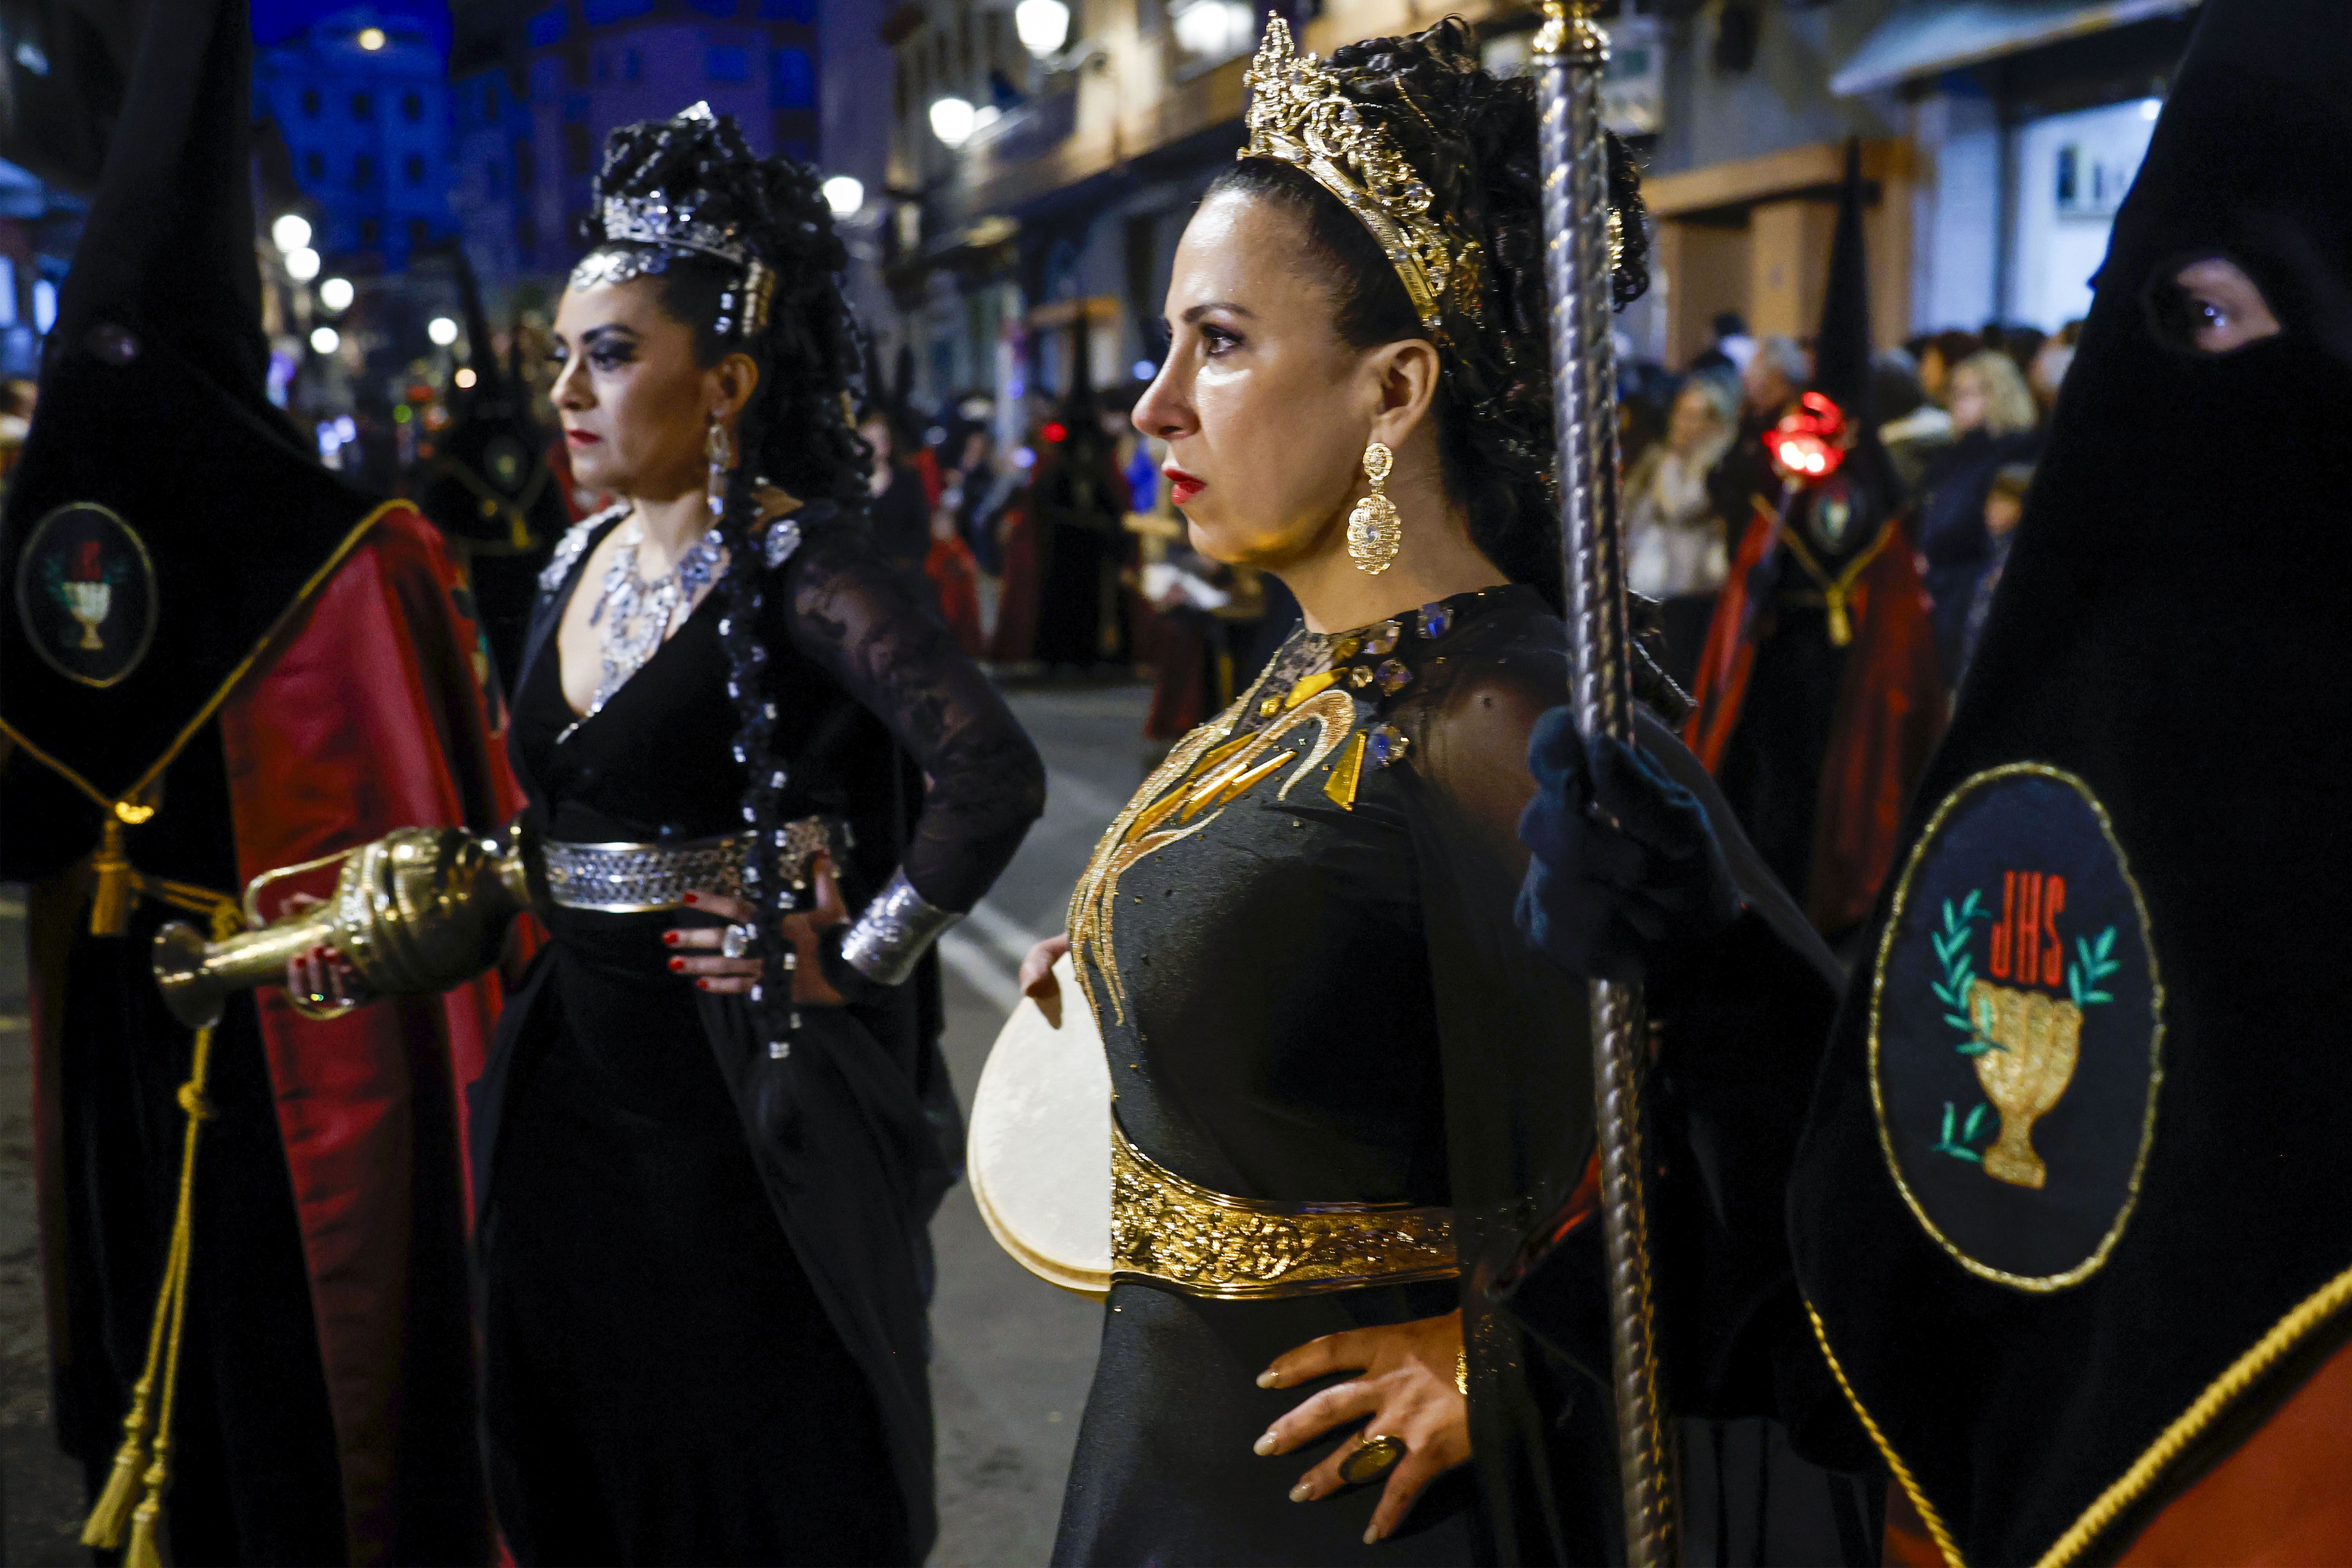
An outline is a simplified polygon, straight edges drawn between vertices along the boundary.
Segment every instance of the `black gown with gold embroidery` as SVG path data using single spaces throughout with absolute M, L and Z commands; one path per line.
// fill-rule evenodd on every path
M 1563 628 L 1532 588 L 1508 586 L 1464 595 L 1353 634 L 1297 634 L 1242 701 L 1180 743 L 1107 832 L 1072 901 L 1073 958 L 1107 1042 L 1116 1104 L 1114 1289 L 1063 1510 L 1055 1562 L 1072 1565 L 1607 1562 L 1622 1552 L 1605 1367 L 1548 1350 L 1492 1304 L 1487 1289 L 1531 1223 L 1565 1201 L 1585 1172 L 1593 1146 L 1586 986 L 1525 946 L 1511 918 L 1527 858 L 1515 829 L 1533 786 L 1525 761 L 1532 724 L 1567 692 Z M 1475 1461 L 1433 1485 L 1396 1538 L 1364 1546 L 1377 1486 L 1297 1506 L 1287 1489 L 1356 1428 L 1278 1458 L 1256 1458 L 1252 1442 L 1317 1387 L 1261 1391 L 1254 1379 L 1276 1355 L 1328 1332 L 1437 1315 L 1464 1308 Z M 1790 947 L 1807 940 L 1801 919 L 1740 843 L 1734 873 L 1756 896 L 1705 977 L 1659 995 L 1668 1042 L 1687 1025 L 1736 1045 L 1781 984 L 1806 993 L 1817 1026 L 1832 994 Z M 1645 714 L 1643 744 L 1687 785 L 1707 789 L 1696 763 Z M 1728 1346 L 1753 1315 L 1754 1300 L 1728 1308 L 1703 1342 Z M 1787 1058 L 1768 1051 L 1730 1070 L 1773 1075 Z M 1314 1205 L 1349 1205 L 1363 1222 L 1344 1231 Z

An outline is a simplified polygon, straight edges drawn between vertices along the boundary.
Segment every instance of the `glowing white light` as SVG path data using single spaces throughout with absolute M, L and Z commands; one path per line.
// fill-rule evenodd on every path
M 838 216 L 847 216 L 859 211 L 865 204 L 865 191 L 862 182 L 853 176 L 843 174 L 830 177 L 822 184 L 822 193 L 832 211 Z
M 1017 468 L 1026 469 L 1032 467 L 1036 459 L 1034 450 L 1026 446 L 1015 450 L 1013 456 L 1013 461 Z
M 384 48 L 386 42 L 386 35 L 381 28 L 370 26 L 362 29 L 356 36 L 357 44 L 363 51 L 375 52 Z
M 1206 59 L 1225 59 L 1246 50 L 1256 28 L 1255 7 L 1239 0 L 1196 0 L 1172 16 L 1172 26 L 1179 47 L 1189 55 Z
M 454 373 L 453 380 L 456 386 L 460 389 L 469 389 L 475 386 L 478 379 L 475 371 L 469 367 L 461 367 Z
M 314 352 L 324 356 L 337 352 L 341 345 L 340 334 L 331 327 L 321 325 L 313 330 L 310 341 Z
M 319 301 L 328 310 L 341 311 L 350 308 L 355 296 L 355 288 L 349 279 L 331 276 L 319 285 Z
M 2141 114 L 2143 119 L 2149 121 L 2156 121 L 2160 116 L 2163 105 L 2160 99 L 2151 97 L 2143 100 L 2140 106 Z
M 929 124 L 939 141 L 951 149 L 961 147 L 971 136 L 975 127 L 976 111 L 969 100 L 957 97 L 944 97 L 931 103 L 929 111 Z
M 1064 0 L 1021 0 L 1014 11 L 1015 30 L 1023 47 L 1034 56 L 1042 58 L 1061 50 L 1067 38 L 1070 22 L 1070 9 Z
M 994 124 L 1002 116 L 1002 112 L 994 104 L 982 106 L 975 110 L 973 120 L 973 127 L 975 132 Z
M 289 213 L 278 217 L 272 226 L 271 236 L 274 244 L 284 254 L 309 247 L 312 235 L 312 228 L 309 222 L 298 214 Z
M 288 252 L 285 257 L 285 266 L 289 276 L 297 281 L 308 281 L 317 277 L 322 263 L 318 252 L 307 247 L 301 247 Z
M 338 416 L 334 423 L 339 440 L 346 445 L 356 441 L 358 433 L 355 420 L 349 415 Z
M 1158 367 L 1153 362 L 1147 360 L 1138 360 L 1130 369 L 1133 379 L 1140 381 L 1151 381 L 1156 375 Z
M 434 318 L 427 325 L 427 337 L 437 346 L 447 347 L 456 342 L 459 334 L 458 325 L 453 319 L 443 316 Z

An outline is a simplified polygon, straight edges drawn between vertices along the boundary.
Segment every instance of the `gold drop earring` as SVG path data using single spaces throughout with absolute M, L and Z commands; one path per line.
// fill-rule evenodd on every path
M 1395 504 L 1384 494 L 1384 486 L 1392 466 L 1392 450 L 1381 442 L 1369 444 L 1361 461 L 1372 492 L 1357 502 L 1348 520 L 1347 535 L 1349 553 L 1359 569 L 1375 576 L 1391 566 L 1402 545 L 1401 521 Z
M 734 443 L 729 428 L 715 413 L 709 416 L 706 438 L 706 455 L 709 464 L 707 485 L 707 504 L 713 525 L 717 524 L 724 513 L 730 473 L 737 461 Z

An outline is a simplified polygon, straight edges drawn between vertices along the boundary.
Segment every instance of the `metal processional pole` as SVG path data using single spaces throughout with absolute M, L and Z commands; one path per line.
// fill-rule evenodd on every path
M 1539 99 L 1547 275 L 1572 702 L 1580 732 L 1634 741 L 1617 475 L 1608 162 L 1599 91 L 1609 40 L 1591 18 L 1591 0 L 1548 0 L 1534 52 Z M 1678 1559 L 1675 1466 L 1664 1406 L 1648 1231 L 1642 1101 L 1647 1037 L 1640 986 L 1596 980 L 1591 986 L 1591 1012 L 1621 1477 L 1631 1568 L 1666 1568 Z

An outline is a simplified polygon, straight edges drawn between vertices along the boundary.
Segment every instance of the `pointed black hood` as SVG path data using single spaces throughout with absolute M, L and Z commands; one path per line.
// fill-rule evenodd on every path
M 329 475 L 268 397 L 249 170 L 249 32 L 245 0 L 175 0 L 149 7 L 124 105 L 45 358 L 39 407 L 0 521 L 0 718 L 28 753 L 54 767 L 96 804 L 123 800 L 152 781 L 255 659 L 271 629 L 356 540 L 377 503 Z
M 2352 939 L 2352 12 L 2336 0 L 2210 0 L 2114 238 L 2032 493 L 1949 731 L 1920 784 L 1895 884 L 1883 900 L 1821 1084 L 1790 1209 L 1801 1279 L 1855 1394 L 1969 1562 L 2035 1561 L 2063 1539 L 2102 1558 L 2278 1400 L 2346 1329 L 2326 1290 L 2352 1291 L 2352 1149 L 2333 1110 L 2352 1098 L 2338 979 Z M 2200 352 L 2182 268 L 2222 258 L 2255 280 L 2284 331 L 2229 354 Z M 2252 1373 L 2207 1407 L 2199 1399 L 2239 1365 Z M 2243 1360 L 2276 1329 L 2278 1359 Z
M 445 532 L 462 542 L 468 554 L 544 555 L 571 520 L 561 489 L 547 462 L 548 436 L 532 416 L 529 387 L 499 363 L 474 273 L 462 246 L 452 245 L 448 252 L 462 301 L 467 343 L 466 362 L 475 384 L 453 395 L 454 418 L 436 438 L 435 455 L 422 466 L 415 493 L 420 509 Z
M 1816 339 L 1814 388 L 1834 399 L 1856 426 L 1871 428 L 1872 342 L 1864 216 L 1865 195 L 1859 139 L 1849 140 L 1819 334 Z

